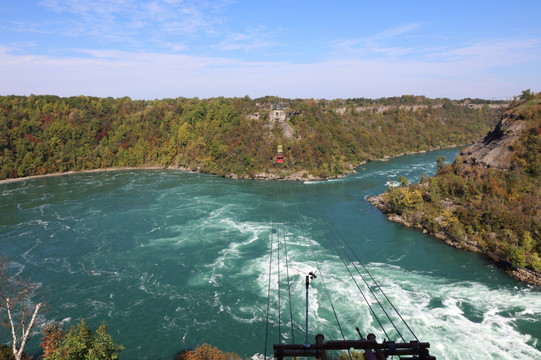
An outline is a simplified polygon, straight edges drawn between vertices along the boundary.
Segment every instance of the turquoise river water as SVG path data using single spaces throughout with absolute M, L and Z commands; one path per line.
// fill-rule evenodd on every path
M 430 353 L 440 359 L 541 359 L 541 290 L 513 280 L 482 256 L 452 248 L 431 237 L 388 221 L 384 215 L 367 202 L 365 198 L 386 191 L 386 182 L 405 175 L 411 182 L 417 182 L 421 173 L 434 175 L 437 156 L 453 159 L 459 149 L 447 149 L 421 154 L 403 156 L 384 162 L 370 162 L 357 169 L 357 173 L 338 180 L 310 182 L 244 181 L 176 171 L 146 170 L 75 174 L 0 184 L 0 253 L 9 257 L 15 272 L 41 285 L 48 293 L 49 310 L 40 316 L 43 321 L 62 321 L 67 328 L 84 317 L 93 328 L 106 320 L 113 338 L 126 347 L 120 359 L 172 359 L 182 350 L 208 342 L 226 352 L 234 351 L 244 357 L 259 357 L 265 352 L 269 259 L 272 239 L 273 261 L 279 253 L 283 264 L 287 254 L 288 268 L 276 262 L 271 268 L 271 289 L 267 351 L 272 355 L 272 344 L 278 341 L 304 343 L 305 299 L 305 274 L 315 269 L 321 275 L 313 281 L 310 289 L 309 326 L 310 342 L 319 331 L 328 339 L 342 339 L 327 294 L 331 297 L 346 338 L 357 339 L 356 326 L 364 333 L 374 332 L 380 341 L 384 338 L 366 304 L 328 238 L 329 225 L 347 241 L 419 339 L 431 343 Z M 26 349 L 31 353 L 39 352 L 39 334 L 35 334 Z M 8 344 L 10 335 L 2 329 L 0 340 Z M 287 274 L 290 279 L 291 302 L 287 301 Z M 291 331 L 289 302 L 294 325 Z M 285 238 L 280 246 L 275 239 Z

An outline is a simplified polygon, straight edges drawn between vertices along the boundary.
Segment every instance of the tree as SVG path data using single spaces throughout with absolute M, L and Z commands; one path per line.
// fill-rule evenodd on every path
M 177 358 L 177 360 L 227 360 L 226 355 L 222 351 L 215 347 L 206 343 L 198 347 L 192 351 L 185 351 L 180 354 Z
M 510 257 L 509 255 L 512 264 L 516 266 L 516 267 L 523 268 L 527 265 L 526 260 L 526 258 L 524 252 L 521 248 L 515 246 L 511 248 L 510 253 Z
M 24 280 L 10 274 L 8 258 L 0 256 L 0 301 L 1 319 L 2 325 L 8 329 L 12 335 L 12 349 L 15 360 L 21 360 L 23 357 L 23 352 L 30 335 L 30 331 L 35 324 L 38 313 L 43 306 L 41 302 L 34 305 L 30 300 L 34 296 L 38 286 L 29 280 Z
M 43 332 L 42 345 L 44 345 L 44 359 L 49 360 L 115 360 L 119 358 L 118 354 L 125 348 L 115 343 L 107 329 L 107 325 L 103 323 L 93 332 L 83 318 L 79 324 L 71 326 L 68 333 L 65 335 L 56 323 L 45 328 Z
M 443 169 L 445 165 L 446 157 L 444 156 L 439 156 L 436 158 L 437 168 L 438 172 L 441 172 Z
M 533 95 L 530 89 L 527 89 L 522 91 L 520 97 L 519 95 L 519 100 L 523 101 L 527 101 L 533 98 Z
M 62 324 L 57 322 L 46 324 L 42 330 L 42 337 L 41 346 L 43 350 L 43 358 L 48 359 L 59 347 L 64 336 L 64 333 L 62 329 Z
M 399 175 L 398 180 L 401 186 L 408 186 L 409 181 L 408 178 L 405 177 L 401 175 Z

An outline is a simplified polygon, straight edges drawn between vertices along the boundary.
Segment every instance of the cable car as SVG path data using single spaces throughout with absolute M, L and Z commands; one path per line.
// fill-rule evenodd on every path
M 279 163 L 283 163 L 284 161 L 284 155 L 282 154 L 283 148 L 282 150 L 282 145 L 278 145 L 277 148 L 277 153 L 278 153 L 276 162 Z

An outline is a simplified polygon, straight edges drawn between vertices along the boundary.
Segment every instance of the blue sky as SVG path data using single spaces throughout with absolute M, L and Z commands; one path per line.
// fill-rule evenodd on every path
M 135 0 L 5 0 L 0 3 L 0 95 L 53 94 L 63 96 L 81 95 L 123 97 L 145 99 L 185 97 L 248 96 L 253 98 L 270 95 L 292 98 L 340 98 L 363 97 L 374 98 L 412 94 L 430 97 L 508 99 L 526 89 L 541 92 L 541 0 L 496 1 L 392 0 L 369 1 L 235 0 L 212 1 L 172 0 L 139 1 Z

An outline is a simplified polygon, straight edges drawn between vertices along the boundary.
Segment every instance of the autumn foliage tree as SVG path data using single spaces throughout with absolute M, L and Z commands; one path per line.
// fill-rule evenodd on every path
M 177 358 L 177 360 L 228 360 L 223 352 L 217 348 L 205 343 L 205 344 L 199 346 L 192 350 L 185 351 L 180 354 Z
M 206 343 L 199 346 L 192 350 L 183 351 L 177 358 L 176 360 L 240 360 L 242 359 L 238 354 L 234 353 L 225 353 L 213 346 Z
M 42 338 L 41 345 L 43 352 L 43 358 L 46 359 L 50 358 L 60 346 L 63 338 L 64 334 L 61 323 L 54 322 L 45 325 L 42 330 Z

